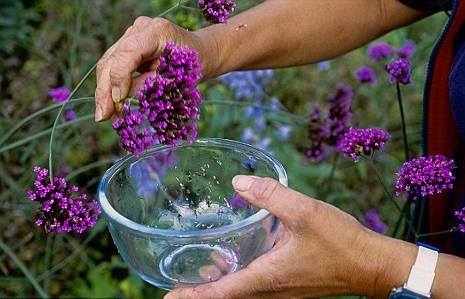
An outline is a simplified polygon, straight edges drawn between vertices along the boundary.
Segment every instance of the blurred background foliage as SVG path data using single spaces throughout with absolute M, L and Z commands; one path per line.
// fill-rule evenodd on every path
M 200 137 L 221 137 L 245 141 L 265 148 L 277 156 L 287 170 L 291 187 L 311 196 L 332 203 L 360 219 L 369 209 L 376 209 L 392 231 L 397 219 L 371 169 L 363 163 L 354 164 L 352 160 L 333 153 L 318 165 L 306 160 L 304 153 L 310 139 L 304 125 L 309 112 L 317 102 L 326 107 L 329 96 L 334 92 L 337 83 L 353 87 L 352 110 L 354 116 L 351 122 L 354 127 L 378 127 L 390 132 L 392 137 L 378 163 L 386 175 L 386 184 L 391 185 L 403 159 L 402 139 L 395 85 L 390 85 L 382 64 L 368 60 L 366 46 L 336 59 L 318 64 L 259 73 L 255 72 L 242 73 L 234 77 L 214 79 L 200 85 L 204 100 L 201 119 L 198 123 Z M 37 206 L 28 199 L 27 192 L 34 179 L 32 166 L 47 166 L 49 133 L 57 112 L 56 106 L 26 123 L 0 144 L 0 224 L 3 228 L 0 234 L 0 297 L 162 298 L 165 292 L 147 284 L 129 269 L 120 258 L 102 219 L 89 231 L 81 235 L 64 233 L 47 235 L 34 224 Z M 131 1 L 125 0 L 0 0 L 0 129 L 3 135 L 36 111 L 53 104 L 48 92 L 53 88 L 64 86 L 72 90 L 85 74 L 132 23 L 139 15 L 156 16 L 179 2 L 172 0 Z M 93 196 L 102 173 L 118 157 L 124 155 L 109 122 L 96 124 L 93 120 L 94 104 L 90 101 L 72 106 L 77 118 L 72 122 L 61 121 L 54 147 L 54 171 Z M 402 88 L 410 145 L 414 156 L 421 154 L 420 143 L 423 87 L 429 54 L 446 21 L 445 13 L 432 17 L 378 39 L 399 49 L 407 39 L 414 41 L 417 47 L 412 59 L 413 84 Z M 195 9 L 179 8 L 164 16 L 189 30 L 195 30 L 207 25 Z M 353 73 L 362 65 L 371 65 L 379 76 L 377 85 L 360 85 Z M 96 83 L 93 74 L 73 97 L 93 97 Z M 237 1 L 236 13 L 261 1 Z M 233 88 L 234 79 L 241 88 Z M 187 4 L 195 8 L 195 0 Z

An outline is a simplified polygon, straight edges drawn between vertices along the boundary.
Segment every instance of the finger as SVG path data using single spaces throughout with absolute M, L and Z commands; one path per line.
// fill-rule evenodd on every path
M 145 62 L 158 58 L 161 54 L 166 41 L 161 38 L 159 32 L 157 32 L 158 24 L 164 21 L 144 18 L 138 18 L 135 24 L 135 28 L 142 28 L 140 32 L 131 35 L 121 41 L 118 48 L 112 55 L 113 62 L 110 66 L 109 72 L 112 98 L 114 102 L 119 102 L 125 99 L 129 94 L 132 84 L 132 73 L 139 69 Z
M 95 93 L 96 108 L 95 113 L 95 121 L 103 121 L 109 119 L 114 113 L 115 109 L 114 104 L 112 99 L 111 88 L 110 75 L 109 77 L 110 67 L 114 63 L 113 57 L 113 53 L 118 49 L 120 42 L 129 36 L 134 30 L 134 26 L 130 26 L 126 31 L 122 37 L 113 45 L 106 51 L 97 64 L 96 73 L 97 85 Z
M 196 288 L 184 288 L 176 289 L 167 294 L 163 299 L 200 299 L 198 298 L 207 299 L 230 298 L 249 298 L 249 295 L 255 293 L 254 291 L 260 283 L 259 279 L 260 275 L 251 271 L 247 267 L 233 274 L 222 277 L 219 281 L 213 282 L 195 287 Z
M 305 214 L 302 209 L 313 206 L 313 200 L 309 200 L 309 197 L 302 194 L 287 187 L 275 180 L 270 178 L 262 178 L 254 176 L 236 175 L 232 181 L 233 186 L 238 194 L 254 206 L 268 210 L 270 212 L 281 220 L 285 225 L 288 224 L 295 223 L 295 216 Z
M 95 92 L 95 102 L 96 106 L 95 111 L 95 121 L 103 121 L 109 119 L 113 115 L 114 111 L 114 107 L 113 102 L 111 96 L 111 89 L 109 73 L 109 58 L 113 52 L 114 52 L 118 45 L 114 44 L 113 46 L 108 49 L 99 61 L 97 65 L 96 71 L 96 75 L 97 85 Z

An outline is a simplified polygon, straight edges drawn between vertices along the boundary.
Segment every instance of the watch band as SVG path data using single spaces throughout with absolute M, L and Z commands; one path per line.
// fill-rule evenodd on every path
M 435 275 L 435 271 L 439 253 L 437 249 L 431 246 L 419 243 L 416 243 L 419 245 L 416 260 L 414 265 L 412 266 L 411 271 L 406 284 L 404 286 L 405 288 L 420 294 L 427 296 L 431 296 L 431 290 Z

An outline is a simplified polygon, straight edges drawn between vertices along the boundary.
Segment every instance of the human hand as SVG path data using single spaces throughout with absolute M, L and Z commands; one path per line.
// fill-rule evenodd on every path
M 273 179 L 248 176 L 238 176 L 233 179 L 233 185 L 239 195 L 255 206 L 269 210 L 281 220 L 282 226 L 275 246 L 267 253 L 258 258 L 247 267 L 233 274 L 223 277 L 218 281 L 202 285 L 194 288 L 176 289 L 166 295 L 165 299 L 193 298 L 212 299 L 226 298 L 230 299 L 319 297 L 331 295 L 359 295 L 374 296 L 378 294 L 385 297 L 397 280 L 406 279 L 409 268 L 397 268 L 389 259 L 396 250 L 411 250 L 404 257 L 410 261 L 415 258 L 415 249 L 407 243 L 379 235 L 364 228 L 355 218 L 328 204 L 315 200 L 288 188 Z M 379 272 L 381 277 L 377 277 Z
M 110 47 L 99 61 L 97 65 L 97 85 L 95 93 L 96 108 L 95 117 L 96 121 L 102 121 L 111 117 L 121 104 L 126 97 L 134 95 L 138 90 L 148 75 L 155 72 L 159 64 L 159 58 L 167 41 L 173 41 L 178 45 L 189 45 L 190 48 L 198 50 L 201 46 L 205 47 L 206 42 L 199 38 L 196 33 L 188 31 L 164 19 L 160 18 L 138 17 L 134 23 L 116 43 Z M 134 71 L 139 73 L 133 76 Z

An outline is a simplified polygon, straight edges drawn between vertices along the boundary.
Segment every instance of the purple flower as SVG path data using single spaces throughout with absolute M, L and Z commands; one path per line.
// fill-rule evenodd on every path
M 362 83 L 368 83 L 372 85 L 375 85 L 377 81 L 376 75 L 373 69 L 365 66 L 362 66 L 361 68 L 357 70 L 355 74 L 358 80 Z
M 465 233 L 465 207 L 461 209 L 463 210 L 457 211 L 455 211 L 455 216 L 463 223 L 459 223 L 459 228 L 461 232 Z
M 126 150 L 132 153 L 137 156 L 139 153 L 153 145 L 154 143 L 151 137 L 153 130 L 150 126 L 143 127 L 142 123 L 146 125 L 145 116 L 137 110 L 131 110 L 130 106 L 125 103 L 122 108 L 123 109 L 122 116 L 113 123 L 113 127 L 117 132 L 120 137 L 120 145 Z
M 392 83 L 396 82 L 404 84 L 411 84 L 411 72 L 410 67 L 411 63 L 407 59 L 401 58 L 397 60 L 392 60 L 391 63 L 385 66 L 385 70 L 390 74 L 390 82 Z
M 350 110 L 351 106 L 351 99 L 353 94 L 351 86 L 346 86 L 342 84 L 338 84 L 336 87 L 336 90 L 335 94 L 331 95 L 329 99 L 329 106 L 328 117 L 331 121 L 330 128 L 330 135 L 326 142 L 330 145 L 336 150 L 340 150 L 340 143 L 345 134 L 350 128 L 349 122 L 353 115 Z
M 350 128 L 350 129 L 345 135 L 341 143 L 341 150 L 344 154 L 344 156 L 353 158 L 354 162 L 359 162 L 359 156 L 364 155 L 371 156 L 374 152 L 374 151 L 382 149 L 385 145 L 386 141 L 390 138 L 390 135 L 385 131 L 375 128 L 359 129 L 355 129 Z
M 232 198 L 231 201 L 231 207 L 233 210 L 244 209 L 253 209 L 253 207 L 240 196 L 239 195 L 235 193 Z
M 375 210 L 372 209 L 365 214 L 363 219 L 361 221 L 362 224 L 368 228 L 374 231 L 382 234 L 386 232 L 388 227 L 387 226 L 380 218 L 380 217 L 379 213 Z
M 397 55 L 401 58 L 410 58 L 416 49 L 416 45 L 413 41 L 409 40 L 404 43 L 404 44 L 399 50 L 398 48 Z
M 70 110 L 66 112 L 64 116 L 66 122 L 67 121 L 71 121 L 76 119 L 76 115 L 74 111 Z
M 77 186 L 69 187 L 64 179 L 57 177 L 53 178 L 53 182 L 50 181 L 49 173 L 47 169 L 43 169 L 39 167 L 34 167 L 37 177 L 34 183 L 34 189 L 28 191 L 29 198 L 33 201 L 37 202 L 41 205 L 38 211 L 39 217 L 36 221 L 37 226 L 44 226 L 46 233 L 54 231 L 58 233 L 65 231 L 67 232 L 74 231 L 81 233 L 88 228 L 94 226 L 100 213 L 100 209 L 96 200 L 88 200 L 86 194 L 77 195 L 78 190 Z
M 234 9 L 236 5 L 234 1 L 226 0 L 199 0 L 199 6 L 203 13 L 204 17 L 208 22 L 216 24 L 219 23 L 225 23 L 230 14 Z
M 448 188 L 453 188 L 452 182 L 455 178 L 451 171 L 456 168 L 453 160 L 447 158 L 442 155 L 434 155 L 426 157 L 420 157 L 404 163 L 402 168 L 397 174 L 398 177 L 395 185 L 397 197 L 404 192 L 408 192 L 413 189 L 419 189 L 420 194 L 423 196 L 439 193 Z
M 128 104 L 124 104 L 122 116 L 112 124 L 114 128 L 120 136 L 122 147 L 136 155 L 152 145 L 158 143 L 175 146 L 182 140 L 191 142 L 197 137 L 197 127 L 191 120 L 200 118 L 200 111 L 198 107 L 201 101 L 200 93 L 196 86 L 201 77 L 200 68 L 201 68 L 197 52 L 186 47 L 175 46 L 173 42 L 168 42 L 160 58 L 160 64 L 157 70 L 157 74 L 148 77 L 137 94 L 139 105 L 139 109 L 131 109 Z
M 49 96 L 51 96 L 53 101 L 56 102 L 63 102 L 67 100 L 71 93 L 69 89 L 65 87 L 59 87 L 49 91 Z
M 323 113 L 320 105 L 315 105 L 313 109 L 310 111 L 308 128 L 307 129 L 312 140 L 311 146 L 306 152 L 306 156 L 313 160 L 316 164 L 322 160 L 327 156 L 328 152 L 327 146 L 331 147 L 335 150 L 340 150 L 340 144 L 344 135 L 349 129 L 349 121 L 352 117 L 352 113 L 350 112 L 352 92 L 351 87 L 338 84 L 336 87 L 336 91 L 329 99 L 329 108 L 327 112 Z
M 394 51 L 394 48 L 386 43 L 382 42 L 369 46 L 368 51 L 368 56 L 372 59 L 376 61 L 379 61 L 392 55 Z

